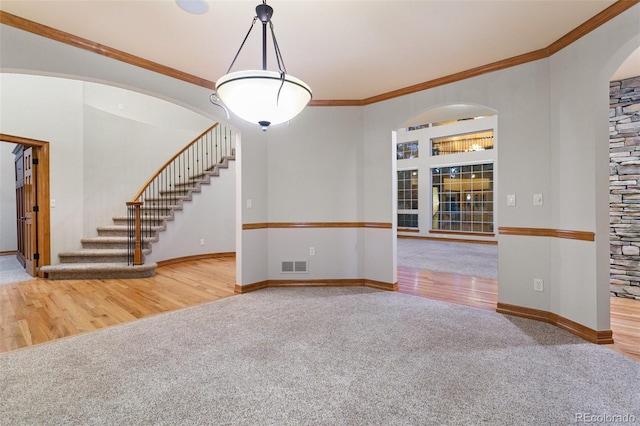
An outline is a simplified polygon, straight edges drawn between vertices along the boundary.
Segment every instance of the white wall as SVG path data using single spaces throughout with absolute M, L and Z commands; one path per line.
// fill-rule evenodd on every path
M 82 163 L 83 155 L 83 121 L 82 82 L 72 80 L 14 74 L 0 74 L 0 86 L 1 90 L 0 103 L 2 114 L 0 125 L 0 132 L 11 135 L 50 142 L 50 197 L 56 200 L 56 207 L 50 210 L 51 236 L 51 254 L 52 262 L 56 261 L 58 252 L 78 248 L 82 237 L 84 172 Z
M 16 145 L 12 143 L 1 142 L 0 145 L 0 252 L 17 251 L 17 245 L 16 198 L 15 185 L 14 156 L 12 152 Z
M 274 127 L 267 132 L 268 161 L 268 222 L 358 222 L 362 214 L 359 210 L 358 196 L 362 191 L 357 146 L 361 139 L 362 109 L 354 107 L 335 108 L 309 108 L 287 126 Z M 268 239 L 269 279 L 347 279 L 364 277 L 358 261 L 358 254 L 364 247 L 358 236 L 358 228 L 292 229 L 270 229 Z M 280 274 L 281 260 L 297 260 L 310 259 L 310 273 L 305 275 Z M 316 255 L 309 257 L 309 247 L 315 247 Z
M 266 142 L 267 135 L 254 126 L 241 123 L 239 142 L 236 146 L 237 169 L 236 214 L 236 283 L 240 285 L 255 283 L 265 281 L 268 276 L 268 230 L 264 228 L 243 230 L 242 225 L 247 224 L 262 224 L 268 222 L 268 146 Z
M 264 133 L 251 126 L 242 126 L 242 195 L 241 212 L 243 224 L 307 222 L 331 222 L 354 223 L 363 221 L 361 192 L 363 184 L 361 161 L 362 109 L 354 107 L 336 108 L 308 108 L 287 125 L 274 126 Z M 362 261 L 366 249 L 362 231 L 355 226 L 335 228 L 251 229 L 242 232 L 241 260 L 244 266 L 239 274 L 238 284 L 249 284 L 267 280 L 360 279 L 366 276 Z M 309 260 L 309 274 L 281 274 L 280 269 L 282 260 Z M 316 254 L 309 256 L 309 247 L 314 247 Z M 251 200 L 251 208 L 247 208 L 247 200 Z
M 609 130 L 609 81 L 616 70 L 632 52 L 640 46 L 640 5 L 636 5 L 627 12 L 589 34 L 550 58 L 550 135 L 553 145 L 557 147 L 550 161 L 551 182 L 560 182 L 552 193 L 551 219 L 553 228 L 587 230 L 596 232 L 596 241 L 592 243 L 558 240 L 552 242 L 551 277 L 551 311 L 598 330 L 609 328 L 609 152 L 608 148 Z
M 361 191 L 358 144 L 362 137 L 362 109 L 357 107 L 335 107 L 333 108 L 308 108 L 304 113 L 292 120 L 290 126 L 274 127 L 267 132 L 269 178 L 268 182 L 269 222 L 355 222 L 360 216 L 358 198 Z

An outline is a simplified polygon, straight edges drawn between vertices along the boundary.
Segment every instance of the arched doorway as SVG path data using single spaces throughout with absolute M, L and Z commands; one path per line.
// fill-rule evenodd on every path
M 493 286 L 482 307 L 496 309 L 497 296 L 498 262 L 497 237 L 497 205 L 494 201 L 494 193 L 497 194 L 497 111 L 484 105 L 466 104 L 449 104 L 430 109 L 405 122 L 394 132 L 395 174 L 397 193 L 394 208 L 397 226 L 397 264 L 401 269 L 406 267 L 447 273 L 452 275 L 472 277 Z M 402 269 L 398 274 L 402 277 L 407 274 Z M 460 288 L 459 297 L 466 292 Z
M 637 189 L 637 175 L 640 171 L 640 122 L 635 121 L 640 111 L 640 46 L 628 57 L 611 77 L 609 85 L 609 124 L 609 170 L 611 186 L 609 190 L 610 260 L 610 288 L 612 295 L 610 299 L 611 325 L 616 343 L 628 353 L 637 352 L 637 343 L 640 339 L 640 330 L 630 319 L 634 313 L 640 311 L 640 294 L 640 264 L 637 260 L 640 256 L 640 219 L 637 215 L 637 199 L 640 195 Z M 619 327 L 622 322 L 626 327 Z
M 640 265 L 637 261 L 640 254 L 640 218 L 636 217 L 637 201 L 637 175 L 640 169 L 637 165 L 640 161 L 640 125 L 635 120 L 640 112 L 640 47 L 633 52 L 610 79 L 610 130 L 609 143 L 610 179 L 612 183 L 610 190 L 610 228 L 611 292 L 618 296 L 633 298 L 640 295 Z

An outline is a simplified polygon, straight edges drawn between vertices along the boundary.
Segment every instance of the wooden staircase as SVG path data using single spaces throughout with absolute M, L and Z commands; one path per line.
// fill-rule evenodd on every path
M 166 229 L 167 222 L 174 220 L 174 212 L 182 209 L 184 203 L 192 200 L 193 194 L 201 192 L 201 186 L 211 184 L 211 178 L 219 175 L 221 169 L 229 168 L 229 161 L 235 160 L 235 150 L 229 149 L 231 155 L 222 156 L 216 164 L 191 176 L 184 182 L 173 185 L 171 189 L 159 191 L 156 196 L 146 198 L 141 209 L 141 220 L 144 228 L 151 231 L 142 240 L 142 254 L 143 264 L 135 266 L 131 260 L 129 249 L 131 243 L 129 237 L 128 216 L 120 216 L 112 218 L 113 224 L 96 228 L 99 236 L 81 239 L 82 249 L 58 253 L 60 264 L 43 266 L 41 270 L 47 278 L 57 280 L 84 279 L 145 278 L 155 276 L 156 263 L 144 263 L 144 257 L 152 252 L 152 244 L 159 241 L 160 233 Z

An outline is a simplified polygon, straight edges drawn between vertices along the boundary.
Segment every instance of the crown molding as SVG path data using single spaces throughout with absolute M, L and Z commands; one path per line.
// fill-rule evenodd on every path
M 549 57 L 637 4 L 640 0 L 618 0 L 618 1 L 565 35 L 545 48 L 477 67 L 464 71 L 360 100 L 312 100 L 308 106 L 364 106 L 448 84 L 484 74 Z M 76 47 L 190 83 L 213 90 L 215 89 L 215 83 L 210 81 L 94 42 L 17 16 L 0 10 L 0 23 Z
M 363 105 L 367 105 L 417 92 L 500 70 L 546 58 L 556 53 L 574 42 L 640 2 L 640 0 L 620 0 L 579 26 L 545 48 L 509 58 L 429 81 L 382 94 L 359 101 Z
M 215 89 L 215 83 L 175 69 L 130 54 L 56 29 L 51 27 L 40 24 L 0 10 L 0 23 L 56 41 L 101 55 L 126 63 L 206 88 Z

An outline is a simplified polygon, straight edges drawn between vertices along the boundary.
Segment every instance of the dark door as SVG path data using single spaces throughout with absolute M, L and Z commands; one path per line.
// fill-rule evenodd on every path
M 16 208 L 17 230 L 17 258 L 24 268 L 25 264 L 24 237 L 24 222 L 26 218 L 24 208 L 25 208 L 24 193 L 24 163 L 23 154 L 24 147 L 19 144 L 13 152 L 15 155 L 15 172 L 16 194 Z
M 24 242 L 25 271 L 32 276 L 36 276 L 37 260 L 37 184 L 36 180 L 37 174 L 34 167 L 33 148 L 26 148 L 23 155 L 24 161 Z

